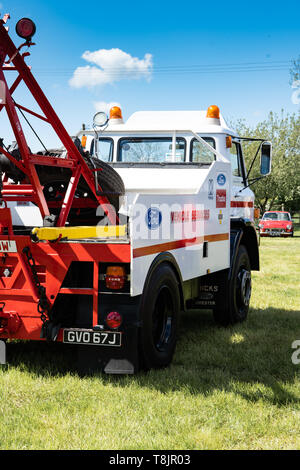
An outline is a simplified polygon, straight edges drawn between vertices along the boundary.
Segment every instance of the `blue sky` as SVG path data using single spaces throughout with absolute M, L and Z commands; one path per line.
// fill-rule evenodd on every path
M 289 82 L 289 62 L 300 55 L 299 2 L 223 2 L 175 1 L 129 2 L 93 2 L 85 5 L 82 1 L 12 1 L 0 0 L 2 13 L 8 12 L 12 15 L 9 24 L 12 37 L 19 43 L 14 32 L 14 26 L 20 17 L 31 17 L 37 25 L 37 32 L 34 38 L 37 45 L 31 48 L 31 57 L 26 61 L 32 65 L 34 74 L 70 134 L 77 133 L 82 123 L 90 124 L 95 110 L 100 103 L 121 103 L 125 120 L 136 110 L 206 109 L 210 104 L 217 104 L 225 117 L 231 120 L 243 118 L 252 125 L 265 118 L 270 111 L 280 112 L 282 108 L 287 112 L 297 112 L 300 107 L 291 100 L 293 90 Z M 33 119 L 32 123 L 36 126 L 43 139 L 54 145 L 55 139 Z M 0 134 L 9 140 L 8 126 L 0 116 Z M 16 95 L 18 102 L 30 104 L 22 86 Z M 86 69 L 79 69 L 77 82 L 71 79 L 79 66 Z M 95 80 L 90 77 L 94 72 Z

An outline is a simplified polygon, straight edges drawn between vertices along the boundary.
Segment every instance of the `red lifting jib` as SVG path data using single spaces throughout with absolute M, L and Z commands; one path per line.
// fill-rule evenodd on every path
M 82 150 L 69 135 L 32 74 L 30 69 L 24 60 L 29 53 L 20 53 L 24 46 L 29 47 L 33 45 L 32 38 L 35 32 L 35 25 L 30 19 L 26 18 L 19 20 L 16 26 L 16 33 L 25 40 L 17 49 L 8 34 L 8 28 L 4 26 L 10 15 L 4 15 L 3 19 L 0 19 L 0 111 L 5 108 L 17 142 L 18 148 L 17 152 L 12 152 L 3 145 L 2 138 L 0 142 L 0 153 L 6 160 L 21 176 L 16 184 L 12 184 L 2 164 L 1 169 L 4 174 L 1 191 L 1 197 L 4 202 L 15 201 L 31 201 L 39 207 L 43 219 L 49 217 L 51 202 L 45 196 L 39 174 L 36 167 L 54 167 L 68 170 L 68 181 L 56 209 L 58 209 L 54 221 L 55 226 L 64 226 L 68 218 L 71 208 L 77 208 L 74 204 L 75 194 L 77 207 L 81 207 L 77 191 L 79 180 L 83 178 L 90 197 L 91 208 L 101 204 L 111 223 L 116 223 L 116 215 L 105 194 L 99 184 L 95 184 L 95 174 L 90 168 Z M 45 153 L 37 154 L 32 154 L 28 145 L 19 119 L 17 110 L 24 111 L 48 123 L 56 133 L 66 151 L 65 159 Z M 44 114 L 39 114 L 15 102 L 12 96 L 17 87 L 23 81 Z M 9 88 L 4 74 L 9 71 L 18 71 L 18 76 Z

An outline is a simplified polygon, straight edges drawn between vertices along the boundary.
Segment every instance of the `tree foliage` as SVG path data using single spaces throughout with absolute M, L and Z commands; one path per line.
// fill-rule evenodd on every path
M 263 211 L 271 209 L 281 209 L 282 205 L 287 210 L 293 213 L 300 210 L 300 112 L 292 114 L 286 114 L 282 111 L 279 115 L 275 113 L 271 112 L 266 120 L 259 123 L 254 127 L 249 127 L 244 120 L 239 120 L 235 126 L 239 136 L 261 138 L 272 142 L 273 149 L 272 158 L 272 170 L 270 175 L 254 183 L 252 187 L 256 198 L 256 205 Z M 247 167 L 249 168 L 258 147 L 258 143 L 248 143 L 246 142 L 242 144 Z M 251 171 L 250 178 L 254 178 L 260 176 L 259 167 L 260 155 L 258 155 Z
M 300 80 L 300 54 L 297 59 L 292 61 L 292 65 L 290 69 L 290 83 L 291 85 L 296 81 Z

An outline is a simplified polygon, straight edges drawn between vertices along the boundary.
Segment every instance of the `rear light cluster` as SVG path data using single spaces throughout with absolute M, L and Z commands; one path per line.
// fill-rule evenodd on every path
M 109 266 L 106 271 L 105 280 L 105 284 L 107 289 L 114 290 L 118 290 L 123 289 L 126 279 L 126 272 L 124 267 L 118 266 Z
M 102 278 L 105 282 L 105 287 L 110 291 L 116 291 L 124 289 L 127 278 L 127 274 L 125 266 L 107 266 L 104 277 Z M 123 322 L 122 315 L 117 311 L 111 311 L 106 315 L 105 322 L 107 327 L 114 330 L 119 328 Z
M 119 328 L 122 323 L 122 316 L 117 311 L 113 311 L 109 313 L 108 314 L 106 318 L 106 323 L 108 327 L 112 329 L 116 329 Z

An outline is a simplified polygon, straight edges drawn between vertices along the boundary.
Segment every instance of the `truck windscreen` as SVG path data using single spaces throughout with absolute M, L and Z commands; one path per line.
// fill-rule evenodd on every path
M 172 138 L 165 137 L 161 138 L 138 138 L 124 138 L 119 141 L 118 161 L 125 162 L 147 163 L 174 162 L 185 162 L 186 142 L 184 138 L 177 138 L 175 152 L 173 149 Z

